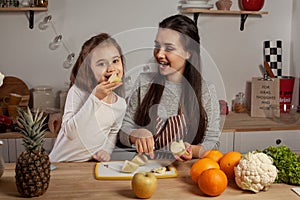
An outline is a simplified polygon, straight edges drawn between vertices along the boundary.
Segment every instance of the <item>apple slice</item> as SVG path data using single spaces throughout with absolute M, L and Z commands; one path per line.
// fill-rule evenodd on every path
M 146 155 L 142 154 L 138 155 L 134 156 L 134 157 L 131 161 L 139 165 L 140 166 L 145 165 L 148 161 L 148 159 Z
M 135 171 L 138 169 L 139 165 L 131 161 L 127 160 L 126 159 L 122 167 L 121 172 L 130 173 L 134 172 Z
M 121 78 L 116 74 L 118 73 L 114 73 L 109 77 L 108 81 L 111 83 L 116 83 L 121 82 Z
M 183 140 L 178 141 L 180 142 L 175 141 L 171 143 L 170 149 L 172 153 L 179 156 L 179 157 L 183 155 L 184 154 L 188 155 L 189 153 L 186 151 L 184 142 L 183 141 Z

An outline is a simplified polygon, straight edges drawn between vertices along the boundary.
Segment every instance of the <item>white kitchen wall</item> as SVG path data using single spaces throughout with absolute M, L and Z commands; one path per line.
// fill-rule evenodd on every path
M 296 103 L 296 105 L 300 105 L 300 83 L 299 79 L 300 75 L 300 59 L 299 54 L 300 56 L 300 40 L 299 36 L 300 32 L 300 2 L 296 0 L 294 0 L 293 3 L 293 13 L 292 22 L 291 51 L 291 57 L 290 64 L 292 75 L 297 77 L 295 84 L 293 99 L 295 99 L 292 101 Z
M 120 38 L 120 42 L 127 58 L 128 70 L 142 65 L 151 59 L 154 36 L 153 30 L 157 27 L 158 22 L 167 16 L 179 13 L 177 0 L 53 0 L 49 0 L 48 12 L 35 12 L 35 18 L 34 29 L 29 29 L 27 17 L 25 12 L 0 12 L 0 71 L 6 74 L 20 77 L 30 88 L 40 85 L 51 85 L 57 91 L 67 86 L 70 70 L 64 69 L 62 64 L 69 53 L 62 47 L 54 51 L 50 50 L 48 46 L 55 36 L 52 28 L 43 31 L 38 29 L 38 24 L 47 14 L 51 14 L 57 33 L 63 35 L 63 40 L 67 45 L 77 56 L 83 42 L 93 35 L 102 32 L 107 32 Z M 295 60 L 291 61 L 291 27 L 292 22 L 293 0 L 265 0 L 264 11 L 268 11 L 269 15 L 257 16 L 249 16 L 246 22 L 244 31 L 239 31 L 240 19 L 239 15 L 210 15 L 200 14 L 198 21 L 202 45 L 210 55 L 216 65 L 223 80 L 228 103 L 239 91 L 245 91 L 247 81 L 256 76 L 262 76 L 259 67 L 263 62 L 263 40 L 279 39 L 283 41 L 283 58 L 284 74 L 290 74 L 290 66 L 300 62 L 294 55 L 292 58 Z M 293 40 L 292 53 L 299 53 L 300 45 L 295 36 Z M 238 9 L 238 0 L 233 0 L 232 9 Z M 294 19 L 293 23 L 299 25 L 299 7 L 298 14 Z M 299 28 L 293 32 L 299 33 Z

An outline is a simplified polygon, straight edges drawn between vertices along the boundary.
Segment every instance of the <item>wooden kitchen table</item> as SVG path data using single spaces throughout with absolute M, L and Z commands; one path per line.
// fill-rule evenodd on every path
M 45 194 L 35 199 L 49 199 L 53 200 L 68 199 L 136 199 L 136 198 L 131 189 L 131 184 L 130 180 L 96 180 L 94 174 L 95 163 L 91 162 L 87 162 L 85 163 L 53 163 L 57 168 L 51 172 L 50 186 Z M 189 170 L 193 160 L 185 163 L 181 163 L 175 162 L 174 165 L 177 169 L 179 175 L 175 178 L 162 179 L 158 179 L 158 186 L 157 190 L 151 199 L 194 199 L 235 200 L 256 200 L 260 199 L 267 200 L 281 200 L 286 199 L 291 200 L 300 198 L 297 194 L 291 191 L 294 186 L 283 184 L 273 184 L 268 192 L 264 192 L 254 193 L 238 189 L 234 182 L 230 182 L 226 190 L 219 196 L 214 198 L 203 195 L 198 188 L 195 183 L 193 183 L 189 175 Z M 4 174 L 0 179 L 0 199 L 19 199 L 21 198 L 15 186 L 15 163 L 7 163 Z

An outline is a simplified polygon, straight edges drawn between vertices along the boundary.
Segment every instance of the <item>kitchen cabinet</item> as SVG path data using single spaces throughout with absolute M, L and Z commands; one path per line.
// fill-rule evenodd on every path
M 235 132 L 234 137 L 234 150 L 243 153 L 245 153 L 259 149 L 260 150 L 261 150 L 269 146 L 277 146 L 284 145 L 288 147 L 293 151 L 296 152 L 300 152 L 300 144 L 299 146 L 300 138 L 300 130 L 282 130 L 278 131 L 265 131 L 243 132 Z
M 48 10 L 47 7 L 7 7 L 1 8 L 0 6 L 0 12 L 29 12 L 28 21 L 29 19 L 29 28 L 32 29 L 33 29 L 34 19 L 34 12 L 39 11 L 46 11 Z
M 3 142 L 3 144 L 1 148 L 2 152 L 2 157 L 3 155 L 4 162 L 10 163 L 12 162 L 16 162 L 16 160 L 20 154 L 21 152 L 25 150 L 24 146 L 22 144 L 22 139 L 20 134 L 13 132 L 11 133 L 5 133 L 0 134 L 0 140 L 4 141 Z M 43 145 L 44 148 L 47 153 L 51 153 L 50 152 L 52 149 L 55 142 L 56 136 L 53 134 L 47 131 L 45 141 Z
M 194 21 L 197 23 L 198 18 L 200 13 L 204 14 L 221 15 L 240 15 L 241 17 L 240 30 L 243 31 L 244 29 L 244 25 L 249 14 L 250 15 L 255 15 L 260 16 L 264 14 L 268 14 L 268 12 L 266 11 L 246 11 L 228 10 L 211 10 L 207 9 L 191 8 L 182 8 L 180 11 L 183 13 L 187 13 L 194 14 Z
M 223 153 L 230 152 L 228 151 L 233 151 L 234 149 L 234 134 L 236 133 L 232 132 L 222 132 L 221 136 L 220 137 L 220 143 L 219 150 Z

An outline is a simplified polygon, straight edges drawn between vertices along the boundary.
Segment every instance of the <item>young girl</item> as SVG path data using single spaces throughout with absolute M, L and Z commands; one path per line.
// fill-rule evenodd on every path
M 80 162 L 94 159 L 98 161 L 109 161 L 112 152 L 115 146 L 117 138 L 117 134 L 121 126 L 126 107 L 125 100 L 113 91 L 123 84 L 121 83 L 112 83 L 108 79 L 113 73 L 122 78 L 124 71 L 124 59 L 122 55 L 121 49 L 117 42 L 106 33 L 102 33 L 91 38 L 83 44 L 80 54 L 72 70 L 70 88 L 67 96 L 61 128 L 56 140 L 55 144 L 49 156 L 51 162 L 72 161 Z
M 136 83 L 135 90 L 130 98 L 120 134 L 121 143 L 127 146 L 135 145 L 138 152 L 149 153 L 152 158 L 154 157 L 154 150 L 161 149 L 170 150 L 170 145 L 173 141 L 184 140 L 187 150 L 190 154 L 183 157 L 174 156 L 179 160 L 187 160 L 193 158 L 201 158 L 206 150 L 213 148 L 218 148 L 220 132 L 219 125 L 220 120 L 219 115 L 219 105 L 214 85 L 210 84 L 202 79 L 201 75 L 200 60 L 200 41 L 197 26 L 190 18 L 182 15 L 174 15 L 165 19 L 159 24 L 159 28 L 156 36 L 154 49 L 153 53 L 157 63 L 159 73 L 155 73 L 141 74 Z

